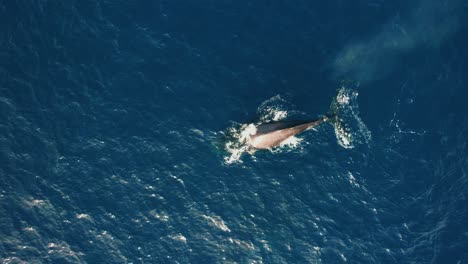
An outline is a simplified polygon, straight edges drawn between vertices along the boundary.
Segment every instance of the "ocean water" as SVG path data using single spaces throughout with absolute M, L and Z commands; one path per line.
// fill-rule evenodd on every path
M 16 1 L 0 1 L 0 263 L 468 263 L 468 64 L 468 3 L 461 0 L 443 1 L 232 1 L 88 1 Z M 251 151 L 245 141 L 255 124 L 272 120 L 319 117 L 327 112 L 333 99 L 337 101 L 340 123 L 324 124 L 291 139 L 273 150 Z

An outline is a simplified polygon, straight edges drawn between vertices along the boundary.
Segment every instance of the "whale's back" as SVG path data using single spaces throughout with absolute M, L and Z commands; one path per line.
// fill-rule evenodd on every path
M 257 129 L 257 135 L 265 134 L 284 129 L 290 128 L 312 122 L 309 120 L 310 121 L 298 120 L 287 120 L 283 121 L 275 121 L 267 123 L 262 124 L 256 127 Z
M 280 145 L 284 141 L 290 137 L 300 133 L 324 121 L 321 119 L 315 121 L 283 121 L 266 123 L 261 125 L 257 126 L 256 134 L 251 136 L 250 144 L 255 148 L 260 149 L 266 149 L 274 147 Z

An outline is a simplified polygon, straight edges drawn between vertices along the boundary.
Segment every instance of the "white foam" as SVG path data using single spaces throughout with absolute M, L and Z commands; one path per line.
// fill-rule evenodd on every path
M 344 148 L 351 149 L 349 148 L 354 148 L 354 146 L 352 143 L 352 135 L 350 132 L 346 131 L 345 127 L 341 126 L 338 122 L 336 125 L 335 123 L 335 134 L 339 145 L 343 147 Z
M 286 111 L 282 111 L 278 109 L 275 109 L 272 114 L 273 114 L 273 121 L 278 121 L 286 118 L 288 114 L 288 112 Z
M 170 236 L 171 239 L 182 242 L 183 243 L 187 243 L 187 241 L 186 237 L 180 234 L 176 235 Z
M 303 141 L 303 140 L 304 139 L 293 136 L 281 142 L 280 147 L 288 147 L 292 149 L 294 149 L 298 148 Z
M 339 253 L 339 254 L 341 258 L 344 262 L 347 262 L 347 258 L 341 253 Z
M 91 216 L 87 214 L 77 214 L 76 217 L 78 219 L 82 219 L 91 220 Z
M 232 243 L 245 249 L 247 249 L 253 251 L 255 250 L 255 247 L 252 242 L 248 241 L 243 241 L 238 239 L 228 238 L 228 241 Z
M 350 100 L 350 95 L 347 93 L 345 88 L 343 86 L 339 91 L 337 97 L 336 96 L 337 102 L 341 105 L 348 105 Z M 357 93 L 356 94 L 357 96 Z
M 254 124 L 246 124 L 239 127 L 232 127 L 228 129 L 227 133 L 231 139 L 225 142 L 225 148 L 229 155 L 224 157 L 224 161 L 226 164 L 241 163 L 241 157 L 243 153 L 248 152 L 250 148 L 249 143 L 250 145 L 250 136 L 256 134 L 257 130 Z
M 360 187 L 361 186 L 357 183 L 355 178 L 351 172 L 348 172 L 348 175 L 350 184 L 356 187 Z
M 289 113 L 287 109 L 290 108 L 290 103 L 279 95 L 277 95 L 265 101 L 258 107 L 257 112 L 259 114 L 261 123 L 262 122 L 277 121 L 282 120 L 288 117 Z
M 231 232 L 231 231 L 224 222 L 219 216 L 212 216 L 202 215 L 203 218 L 207 220 L 209 224 L 223 231 L 227 232 Z
M 153 217 L 163 222 L 165 222 L 169 221 L 169 217 L 167 213 L 163 212 L 159 212 L 159 213 L 155 210 L 151 210 L 149 214 Z

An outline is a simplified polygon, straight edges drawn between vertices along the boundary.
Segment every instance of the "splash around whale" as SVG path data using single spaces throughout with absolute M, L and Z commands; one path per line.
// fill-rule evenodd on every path
M 326 122 L 330 123 L 335 126 L 339 123 L 339 118 L 337 117 L 338 109 L 338 103 L 340 91 L 338 91 L 338 95 L 332 100 L 328 113 L 320 118 L 312 120 L 288 120 L 272 121 L 256 125 L 254 129 L 249 130 L 247 142 L 250 147 L 256 149 L 270 149 L 281 145 L 290 138 L 306 131 Z
M 371 140 L 371 136 L 370 132 L 360 118 L 357 100 L 358 93 L 352 89 L 348 89 L 343 86 L 338 90 L 336 95 L 333 99 L 328 112 L 321 117 L 313 119 L 311 118 L 292 118 L 289 116 L 302 116 L 303 114 L 295 110 L 293 105 L 281 96 L 277 95 L 267 100 L 260 105 L 257 110 L 259 118 L 259 122 L 245 124 L 233 122 L 231 126 L 217 135 L 213 135 L 213 144 L 218 152 L 222 153 L 224 162 L 227 165 L 235 163 L 244 163 L 241 158 L 244 154 L 248 154 L 254 160 L 256 160 L 256 152 L 260 150 L 268 150 L 274 153 L 296 150 L 301 152 L 306 151 L 307 144 L 302 144 L 303 139 L 297 136 L 322 124 L 329 124 L 333 126 L 338 145 L 344 148 L 349 149 L 354 148 L 356 144 L 368 144 Z

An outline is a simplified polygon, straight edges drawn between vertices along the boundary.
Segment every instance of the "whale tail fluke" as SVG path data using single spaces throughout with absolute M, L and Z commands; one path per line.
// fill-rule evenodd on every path
M 346 140 L 351 141 L 351 130 L 349 126 L 345 122 L 344 118 L 340 114 L 340 110 L 344 109 L 344 107 L 349 104 L 350 99 L 346 92 L 345 88 L 341 88 L 337 90 L 337 94 L 333 98 L 328 111 L 323 118 L 324 121 L 328 122 L 333 126 L 338 137 L 344 137 L 342 136 L 350 137 Z

